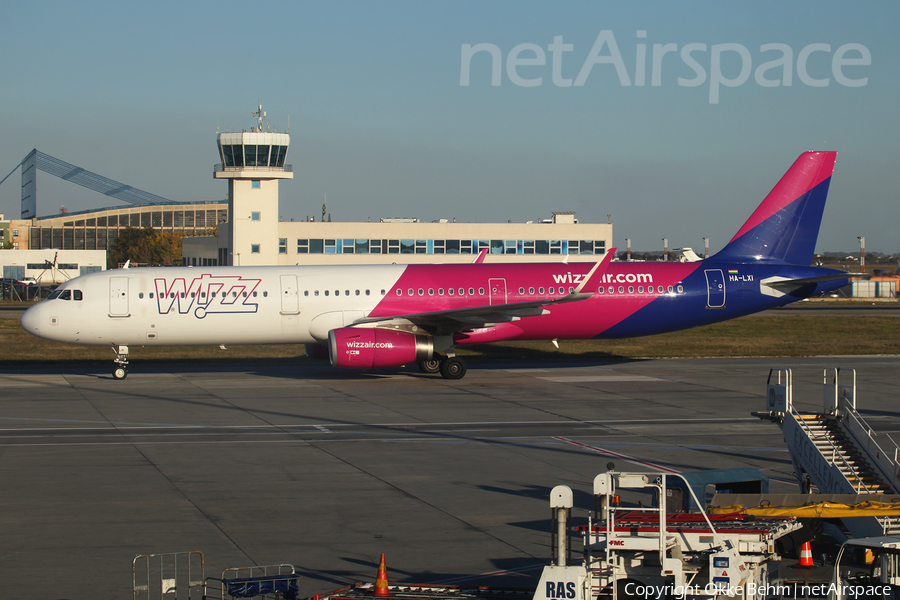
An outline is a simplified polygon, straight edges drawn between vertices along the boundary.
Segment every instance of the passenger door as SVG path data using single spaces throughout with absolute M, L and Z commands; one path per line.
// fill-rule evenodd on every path
M 707 308 L 724 308 L 725 304 L 725 283 L 722 269 L 711 269 L 705 271 L 706 278 L 708 286 L 708 297 Z
M 110 297 L 109 312 L 109 317 L 130 317 L 129 309 L 128 292 L 129 287 L 128 282 L 128 277 L 111 277 L 109 281 L 109 293 Z

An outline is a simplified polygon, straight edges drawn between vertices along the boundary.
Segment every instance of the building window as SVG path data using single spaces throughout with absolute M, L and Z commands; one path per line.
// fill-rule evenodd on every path
M 255 212 L 251 212 L 251 221 L 260 221 L 260 212 L 259 212 L 253 211 Z
M 279 241 L 279 254 L 287 254 L 287 238 L 280 238 Z
M 333 239 L 324 239 L 324 254 L 337 254 L 337 240 Z
M 415 240 L 415 254 L 426 254 L 428 249 L 428 245 L 427 240 Z
M 256 254 L 260 253 L 260 244 L 251 244 L 251 253 Z
M 252 180 L 251 183 L 251 188 L 254 189 L 259 189 L 260 187 L 260 181 L 258 180 Z
M 388 254 L 397 254 L 401 253 L 401 240 L 388 240 Z
M 305 254 L 309 253 L 309 239 L 297 239 L 297 254 Z

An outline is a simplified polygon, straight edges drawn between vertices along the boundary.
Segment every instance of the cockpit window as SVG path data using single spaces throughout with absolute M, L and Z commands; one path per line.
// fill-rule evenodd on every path
M 63 290 L 55 290 L 48 296 L 48 300 L 51 300 L 56 299 L 61 295 L 62 291 Z
M 73 290 L 73 299 L 76 301 L 82 301 L 83 297 L 82 292 L 81 290 Z
M 59 297 L 60 299 L 65 300 L 71 300 L 71 290 L 67 289 L 62 291 Z

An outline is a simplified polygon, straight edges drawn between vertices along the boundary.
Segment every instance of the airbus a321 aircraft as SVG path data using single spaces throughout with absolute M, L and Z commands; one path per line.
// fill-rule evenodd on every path
M 131 268 L 92 273 L 68 281 L 21 316 L 22 327 L 35 336 L 68 343 L 111 346 L 116 354 L 112 376 L 120 380 L 128 375 L 128 346 L 305 343 L 310 355 L 327 353 L 333 366 L 352 368 L 390 368 L 417 362 L 422 371 L 457 380 L 466 374 L 466 365 L 453 351 L 458 346 L 508 340 L 601 339 L 648 335 L 709 324 L 788 304 L 847 284 L 850 273 L 810 266 L 837 152 L 808 152 L 801 155 L 726 246 L 709 259 L 692 262 L 612 262 L 613 248 L 597 263 L 546 262 L 523 264 L 470 264 Z

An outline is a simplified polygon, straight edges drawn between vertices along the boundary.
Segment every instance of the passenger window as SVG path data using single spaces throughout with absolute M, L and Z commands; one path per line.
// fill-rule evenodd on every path
M 452 288 L 448 288 L 448 295 L 453 296 L 454 294 L 454 289 Z
M 349 296 L 350 295 L 350 291 L 349 290 L 345 290 L 345 296 Z
M 402 291 L 401 289 L 397 289 L 396 291 L 396 295 L 398 296 L 402 296 Z
M 480 296 L 481 295 L 484 295 L 485 291 L 484 292 L 484 288 L 479 288 L 478 292 Z
M 317 297 L 319 296 L 319 291 L 317 290 L 314 291 L 314 296 Z
M 534 287 L 530 287 L 529 290 L 529 294 L 533 295 L 535 293 L 535 289 Z
M 360 295 L 360 290 L 356 289 L 358 290 L 355 290 L 355 295 L 358 296 Z
M 235 298 L 237 297 L 237 292 L 235 291 L 232 292 L 232 297 Z
M 153 299 L 154 297 L 154 293 L 150 292 L 152 293 L 149 293 L 149 299 Z
M 410 296 L 414 296 L 414 291 L 411 287 L 409 290 L 408 288 L 408 295 Z
M 569 289 L 569 293 L 574 293 L 575 289 L 574 287 L 570 286 Z
M 632 286 L 628 286 L 628 293 L 634 293 L 634 287 Z
M 418 295 L 420 296 L 424 295 L 424 290 L 423 288 L 419 288 L 418 291 Z
M 657 290 L 659 294 L 664 293 L 664 287 L 662 286 L 658 286 Z
M 200 295 L 201 299 L 205 299 L 206 297 L 206 292 L 201 292 Z M 150 296 L 152 299 L 152 294 Z
M 175 297 L 175 293 L 171 292 L 169 294 L 169 298 L 172 299 L 176 298 Z
M 618 293 L 624 293 L 624 286 L 619 286 L 618 289 Z
M 614 286 L 609 286 L 608 290 L 610 294 L 613 294 L 615 290 Z
M 540 287 L 539 290 L 539 294 L 543 295 L 545 293 L 545 289 L 542 287 Z
M 267 297 L 267 291 L 264 291 L 263 293 L 263 297 Z
M 683 293 L 683 287 L 680 285 L 678 285 L 677 288 L 678 293 Z
M 429 288 L 428 290 L 428 294 L 429 296 L 433 296 L 434 294 L 434 290 L 433 288 Z
M 459 288 L 458 291 L 458 295 L 462 295 L 461 296 L 465 294 L 464 288 Z
M 335 290 L 335 294 L 333 295 L 338 296 L 340 295 L 340 291 L 339 290 Z
M 644 291 L 644 290 L 643 286 L 639 286 L 638 289 L 638 293 L 643 293 Z
M 443 296 L 444 294 L 444 290 L 443 288 L 439 288 L 438 290 L 438 294 L 439 296 Z
M 370 295 L 370 290 L 366 289 L 368 290 L 365 290 L 365 295 L 368 296 Z
M 474 288 L 469 288 L 469 295 L 474 295 Z
M 523 287 L 521 287 L 519 288 L 519 294 L 523 296 L 525 291 Z
M 605 288 L 602 286 L 598 288 L 598 292 L 599 294 L 603 294 L 605 292 Z
M 143 299 L 144 295 L 143 291 L 138 294 L 139 299 Z M 53 296 L 51 295 L 52 296 L 47 299 L 53 299 Z
M 196 296 L 196 292 L 191 292 L 191 298 L 195 298 Z M 255 291 L 254 294 L 255 296 Z
M 673 291 L 673 286 L 668 286 L 667 289 L 668 293 L 672 293 Z
M 329 291 L 327 290 L 325 290 L 324 293 L 325 296 L 329 296 Z
M 73 293 L 73 299 L 76 301 L 82 301 L 83 298 L 81 290 L 74 290 Z
M 381 293 L 382 297 L 383 296 L 387 293 L 386 292 L 383 288 L 380 293 Z

